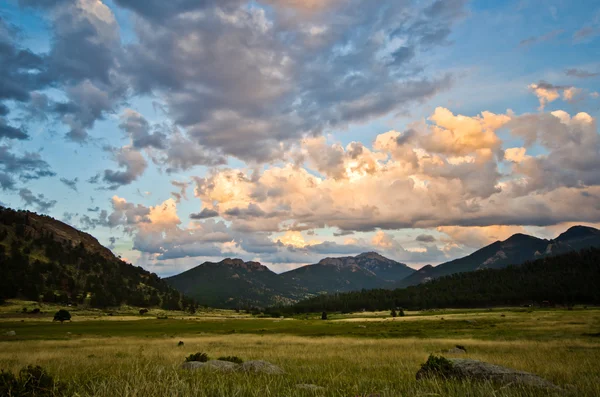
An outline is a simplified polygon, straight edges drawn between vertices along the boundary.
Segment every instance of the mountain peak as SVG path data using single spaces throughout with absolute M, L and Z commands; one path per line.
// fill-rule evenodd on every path
M 389 259 L 376 252 L 372 251 L 368 252 L 365 252 L 358 255 L 354 258 L 365 258 L 380 259 L 389 260 Z
M 268 268 L 258 262 L 249 261 L 245 263 L 242 259 L 236 258 L 225 258 L 216 265 L 226 266 L 234 268 L 242 268 L 251 271 L 261 271 L 268 270 Z
M 577 238 L 582 238 L 594 236 L 600 236 L 600 230 L 590 227 L 578 225 L 570 228 L 566 231 L 558 236 L 556 240 L 560 241 L 561 240 L 567 240 Z
M 521 233 L 516 233 L 504 241 L 506 243 L 520 243 L 530 241 L 539 241 L 540 239 L 536 237 Z

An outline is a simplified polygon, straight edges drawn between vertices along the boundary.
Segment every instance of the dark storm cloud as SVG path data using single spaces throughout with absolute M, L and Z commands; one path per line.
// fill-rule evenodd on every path
M 32 206 L 42 213 L 46 212 L 52 208 L 57 204 L 56 200 L 47 200 L 43 194 L 38 194 L 37 196 L 28 189 L 24 188 L 19 190 L 19 195 L 24 202 L 25 202 L 25 206 Z

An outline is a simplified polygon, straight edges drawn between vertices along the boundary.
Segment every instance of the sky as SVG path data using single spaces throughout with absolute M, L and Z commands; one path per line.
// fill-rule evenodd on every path
M 0 3 L 0 205 L 48 214 L 92 235 L 126 261 L 167 277 L 206 262 L 231 257 L 259 261 L 278 273 L 325 258 L 375 251 L 416 268 L 462 257 L 485 245 L 521 232 L 552 239 L 575 223 L 600 227 L 600 138 L 597 121 L 600 111 L 600 4 L 595 0 L 472 0 L 143 0 L 7 0 Z

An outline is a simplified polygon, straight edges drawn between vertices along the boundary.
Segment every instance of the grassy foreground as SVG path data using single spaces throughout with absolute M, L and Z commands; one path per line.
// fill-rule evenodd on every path
M 547 396 L 552 394 L 544 391 L 514 387 L 501 388 L 490 384 L 447 381 L 415 381 L 415 374 L 428 355 L 458 344 L 466 346 L 468 357 L 535 373 L 567 389 L 563 395 L 600 397 L 600 372 L 597 365 L 600 358 L 600 310 L 577 310 L 516 311 L 423 313 L 394 320 L 384 318 L 385 314 L 342 317 L 329 321 L 297 319 L 279 320 L 199 316 L 165 320 L 150 319 L 134 321 L 130 319 L 74 317 L 72 323 L 59 324 L 43 319 L 37 321 L 3 320 L 0 324 L 0 335 L 11 329 L 17 333 L 16 337 L 0 336 L 0 368 L 16 371 L 28 364 L 41 365 L 67 386 L 67 395 L 83 396 L 391 396 Z M 286 375 L 223 374 L 206 371 L 186 372 L 178 368 L 188 354 L 199 351 L 207 352 L 212 358 L 229 355 L 270 361 L 286 370 Z M 314 384 L 325 388 L 319 391 L 297 389 L 297 384 Z M 179 340 L 185 341 L 185 346 L 176 347 Z

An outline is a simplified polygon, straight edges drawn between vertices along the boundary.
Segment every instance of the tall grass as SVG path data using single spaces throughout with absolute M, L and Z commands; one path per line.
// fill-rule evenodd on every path
M 600 344 L 585 340 L 555 341 L 488 341 L 469 339 L 381 339 L 325 337 L 315 338 L 281 335 L 213 335 L 184 338 L 185 347 L 176 347 L 179 338 L 148 339 L 131 337 L 87 338 L 63 341 L 27 341 L 5 342 L 0 345 L 0 368 L 16 371 L 27 363 L 41 365 L 67 385 L 68 395 L 109 397 L 120 396 L 315 396 L 443 396 L 552 396 L 546 391 L 514 387 L 501 388 L 493 384 L 435 381 L 415 381 L 415 374 L 429 354 L 459 344 L 467 346 L 470 357 L 538 374 L 567 389 L 567 395 L 600 397 L 600 372 L 596 366 L 600 357 Z M 286 375 L 222 374 L 209 371 L 188 372 L 178 369 L 186 355 L 197 351 L 205 351 L 212 357 L 235 355 L 247 360 L 256 359 L 267 360 L 285 369 Z M 308 383 L 325 387 L 322 391 L 300 390 L 296 385 Z

